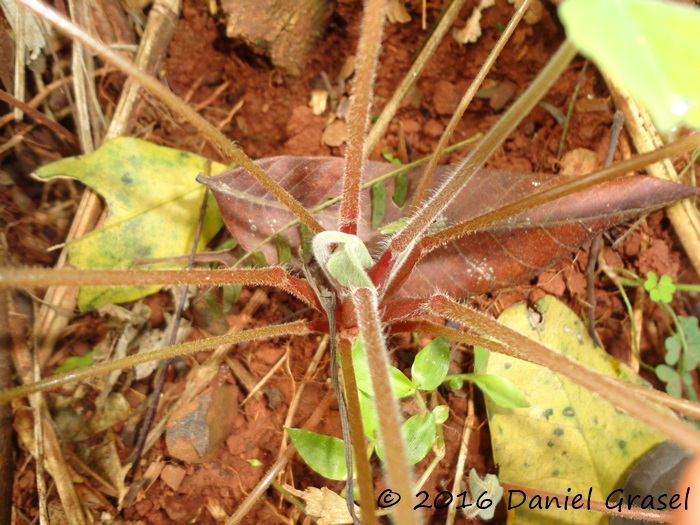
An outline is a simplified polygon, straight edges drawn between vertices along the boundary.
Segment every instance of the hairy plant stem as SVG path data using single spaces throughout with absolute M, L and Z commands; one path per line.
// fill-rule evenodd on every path
M 486 135 L 471 153 L 462 162 L 428 202 L 412 216 L 408 224 L 392 239 L 388 247 L 370 272 L 373 281 L 383 295 L 396 270 L 402 265 L 405 253 L 452 201 L 463 186 L 487 160 L 502 142 L 529 112 L 566 68 L 576 52 L 572 44 L 566 39 L 558 50 L 528 88 Z
M 57 285 L 74 286 L 134 286 L 157 285 L 187 285 L 220 286 L 233 284 L 273 286 L 288 292 L 319 311 L 323 311 L 310 285 L 305 281 L 289 274 L 280 266 L 254 269 L 180 270 L 85 270 L 72 269 L 14 268 L 0 268 L 0 288 L 44 288 Z
M 347 143 L 343 180 L 343 198 L 340 210 L 340 232 L 356 235 L 358 228 L 357 224 L 360 214 L 360 188 L 365 157 L 363 148 L 372 96 L 377 63 L 386 12 L 387 0 L 366 0 L 364 10 L 360 39 L 358 44 L 355 75 L 349 111 Z
M 477 91 L 490 71 L 522 17 L 529 7 L 532 0 L 524 0 L 513 16 L 476 76 L 471 83 L 458 105 L 431 156 L 425 171 L 422 175 L 411 202 L 411 213 L 415 213 L 418 209 L 441 156 L 446 147 L 451 136 Z
M 685 152 L 700 146 L 700 131 L 694 133 L 653 151 L 639 155 L 625 161 L 619 162 L 590 174 L 556 183 L 542 191 L 524 198 L 516 202 L 491 211 L 432 234 L 427 235 L 414 245 L 402 261 L 402 266 L 396 270 L 391 281 L 386 287 L 385 296 L 391 296 L 408 278 L 412 270 L 421 259 L 436 249 L 464 236 L 528 210 L 605 182 L 611 181 L 626 176 L 630 173 L 654 163 Z
M 505 354 L 537 364 L 568 378 L 593 393 L 605 399 L 617 408 L 643 422 L 682 446 L 695 453 L 700 453 L 700 431 L 683 422 L 668 412 L 662 411 L 646 400 L 632 397 L 628 388 L 612 377 L 593 371 L 504 325 L 492 318 L 457 302 L 443 295 L 435 295 L 430 302 L 432 311 L 460 323 L 480 333 L 487 334 L 501 342 L 509 351 Z
M 361 517 L 363 525 L 377 525 L 378 521 L 375 513 L 374 496 L 374 488 L 362 421 L 358 390 L 352 361 L 350 341 L 343 339 L 339 341 L 337 350 L 343 372 L 343 380 L 347 402 L 348 420 L 350 424 L 350 431 L 352 446 L 354 451 L 360 497 Z
M 305 335 L 311 332 L 306 322 L 302 321 L 269 326 L 200 340 L 133 355 L 50 376 L 35 382 L 8 389 L 0 392 L 0 404 L 34 393 L 43 391 L 66 384 L 105 374 L 114 371 L 132 367 L 144 363 L 189 354 L 227 344 L 234 344 L 253 340 L 298 335 Z
M 472 346 L 480 346 L 490 351 L 512 356 L 530 362 L 538 364 L 525 355 L 516 355 L 506 346 L 494 340 L 487 339 L 431 322 L 418 320 L 409 320 L 395 323 L 391 327 L 391 333 L 403 333 L 412 332 L 429 334 L 435 336 L 442 336 L 455 342 L 459 342 Z M 612 378 L 619 386 L 647 400 L 670 409 L 688 418 L 700 421 L 700 404 L 676 397 L 655 389 L 634 384 L 616 378 Z
M 395 524 L 409 525 L 418 523 L 418 514 L 414 511 L 413 482 L 412 470 L 409 466 L 403 440 L 400 431 L 402 419 L 399 414 L 398 406 L 391 390 L 387 354 L 382 327 L 379 317 L 376 289 L 360 288 L 352 291 L 352 299 L 368 362 L 375 399 L 374 398 L 380 429 L 380 438 L 384 448 L 385 458 L 384 465 L 387 477 L 388 488 L 401 495 L 401 499 L 392 509 Z
M 154 96 L 184 119 L 196 127 L 224 156 L 233 160 L 246 170 L 315 233 L 325 230 L 303 206 L 245 154 L 242 149 L 231 141 L 219 130 L 200 115 L 184 101 L 171 92 L 165 85 L 152 76 L 138 69 L 133 63 L 119 55 L 75 25 L 69 20 L 58 12 L 37 0 L 17 0 L 18 3 L 35 13 L 69 37 L 79 42 L 131 77 Z
M 466 0 L 452 0 L 432 33 L 409 70 L 395 90 L 368 134 L 364 147 L 364 155 L 366 159 L 381 137 L 396 113 L 402 101 L 419 76 L 431 57 L 435 52 L 444 37 L 452 26 Z

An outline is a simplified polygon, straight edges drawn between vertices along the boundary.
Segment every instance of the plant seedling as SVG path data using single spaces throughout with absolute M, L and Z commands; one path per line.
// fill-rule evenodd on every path
M 523 95 L 458 166 L 435 185 L 427 198 L 419 198 L 399 230 L 375 243 L 376 255 L 371 257 L 362 234 L 361 200 L 364 169 L 368 171 L 365 137 L 386 2 L 368 0 L 358 52 L 349 119 L 347 155 L 342 167 L 342 198 L 334 232 L 326 229 L 304 195 L 293 195 L 294 185 L 285 186 L 262 167 L 266 161 L 256 164 L 206 120 L 157 81 L 74 26 L 62 16 L 33 0 L 18 0 L 139 81 L 153 95 L 199 129 L 205 137 L 252 176 L 264 195 L 273 195 L 278 208 L 290 213 L 312 233 L 316 260 L 329 277 L 338 308 L 329 314 L 312 284 L 277 264 L 266 268 L 185 271 L 171 270 L 1 270 L 0 285 L 7 287 L 162 285 L 172 283 L 206 285 L 269 285 L 290 293 L 321 314 L 322 320 L 288 322 L 197 341 L 71 371 L 0 393 L 0 400 L 7 401 L 68 382 L 129 367 L 142 362 L 250 340 L 317 333 L 337 333 L 338 347 L 361 340 L 367 366 L 357 364 L 357 382 L 344 385 L 347 391 L 358 390 L 358 398 L 370 407 L 359 417 L 350 416 L 351 427 L 365 429 L 384 461 L 387 484 L 405 497 L 392 510 L 394 522 L 409 525 L 421 522 L 415 510 L 412 463 L 441 441 L 440 430 L 448 412 L 437 405 L 403 422 L 396 398 L 412 395 L 420 406 L 424 389 L 434 389 L 447 378 L 441 342 L 421 357 L 411 379 L 389 367 L 385 339 L 386 332 L 417 332 L 444 337 L 504 354 L 517 355 L 555 371 L 694 451 L 700 451 L 699 433 L 642 397 L 629 397 L 626 384 L 594 372 L 441 293 L 435 293 L 435 284 L 419 295 L 406 294 L 412 275 L 437 260 L 437 268 L 452 270 L 445 262 L 452 252 L 460 252 L 461 240 L 495 236 L 494 229 L 511 239 L 511 249 L 524 244 L 520 235 L 536 230 L 539 244 L 553 238 L 567 254 L 593 231 L 607 228 L 610 221 L 581 226 L 566 224 L 565 232 L 558 231 L 562 213 L 570 218 L 568 205 L 557 217 L 555 201 L 570 196 L 571 201 L 594 200 L 598 194 L 577 192 L 623 176 L 632 170 L 700 146 L 699 134 L 687 136 L 659 149 L 592 174 L 563 181 L 525 180 L 531 191 L 521 200 L 521 193 L 469 210 L 470 214 L 453 213 L 443 227 L 442 214 L 455 212 L 454 206 L 467 184 L 491 179 L 478 177 L 479 169 L 531 109 L 575 56 L 575 48 L 566 40 Z M 366 464 L 368 453 L 362 439 L 353 440 L 363 516 L 372 521 L 375 515 L 372 479 Z M 224 214 L 242 201 L 260 207 L 264 197 L 248 194 L 236 201 L 236 189 L 217 179 L 219 204 Z M 266 487 L 264 480 L 228 522 L 237 523 Z M 430 315 L 451 319 L 491 339 L 434 323 Z M 493 264 L 464 268 L 482 276 L 475 281 L 495 281 Z M 661 197 L 651 206 L 661 206 L 688 195 L 674 186 L 672 194 Z M 514 266 L 540 268 L 551 261 L 547 250 L 525 250 L 549 258 Z M 493 382 L 477 372 L 468 379 L 495 392 Z M 422 177 L 422 187 L 429 187 L 434 176 L 430 169 Z M 326 439 L 326 459 L 338 447 Z M 625 209 L 608 218 L 613 222 L 625 217 Z M 516 16 L 504 33 L 505 38 L 518 22 Z M 509 192 L 515 188 L 513 181 L 502 183 Z M 511 390 L 502 397 L 512 403 L 514 396 Z M 447 274 L 462 287 L 468 282 Z M 350 376 L 353 359 L 343 372 Z M 626 178 L 620 185 L 637 183 Z M 478 287 L 461 292 L 477 293 Z

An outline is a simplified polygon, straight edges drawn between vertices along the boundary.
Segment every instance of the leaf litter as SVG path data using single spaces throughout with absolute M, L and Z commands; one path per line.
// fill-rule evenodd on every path
M 334 33 L 328 34 L 326 57 L 320 47 L 301 81 L 282 79 L 254 64 L 225 62 L 225 56 L 211 45 L 217 37 L 202 8 L 186 1 L 168 62 L 169 77 L 176 92 L 185 95 L 196 78 L 206 72 L 210 78 L 195 95 L 195 100 L 205 99 L 212 84 L 228 73 L 248 83 L 243 87 L 246 103 L 227 130 L 246 150 L 259 157 L 285 153 L 284 146 L 290 138 L 285 124 L 292 109 L 308 104 L 309 96 L 299 87 L 317 74 L 321 66 L 333 72 L 333 64 L 340 64 L 338 42 L 347 37 Z M 215 496 L 226 513 L 231 511 L 264 470 L 247 462 L 251 457 L 260 457 L 265 467 L 278 451 L 280 422 L 277 412 L 262 404 L 254 404 L 239 414 L 239 431 L 245 428 L 244 434 L 231 441 L 218 455 L 219 465 L 186 466 L 187 475 L 177 491 L 158 490 L 164 486 L 159 480 L 126 514 L 131 518 L 166 523 L 178 523 L 195 516 L 210 497 Z M 493 168 L 527 171 L 550 170 L 555 163 L 550 143 L 559 141 L 560 130 L 545 111 L 537 109 L 491 161 Z M 422 130 L 428 120 L 442 118 L 432 113 L 431 88 L 439 78 L 457 86 L 470 74 L 468 61 L 457 51 L 451 50 L 467 67 L 459 72 L 445 59 L 429 66 L 419 86 L 424 95 L 418 107 L 405 107 L 399 117 L 407 124 L 406 139 L 416 155 L 431 149 L 431 140 Z M 529 79 L 527 71 L 538 69 L 552 45 L 542 35 L 555 35 L 557 30 L 546 12 L 543 24 L 534 33 L 526 27 L 516 33 L 512 55 L 506 55 L 499 76 L 513 80 L 521 87 Z M 567 144 L 582 145 L 600 153 L 606 146 L 606 128 L 610 116 L 598 107 L 574 115 L 574 124 L 567 138 Z M 165 119 L 150 134 L 149 139 L 164 143 L 174 143 L 186 149 L 198 150 L 200 146 L 185 127 L 175 126 Z M 399 44 L 397 54 L 382 58 L 387 67 L 381 74 L 376 92 L 379 99 L 387 94 L 399 69 L 409 62 L 410 48 Z M 492 110 L 478 101 L 458 130 L 464 138 L 488 127 L 494 118 Z M 470 459 L 483 473 L 492 468 L 486 437 L 486 429 L 482 428 L 470 445 Z M 272 293 L 270 303 L 259 320 L 275 320 L 300 307 L 282 293 Z M 504 16 L 502 8 L 484 12 L 483 50 L 492 45 L 495 24 Z M 314 348 L 310 343 L 294 343 L 297 360 L 291 366 L 295 377 L 300 377 Z M 577 80 L 576 72 L 561 79 L 547 98 L 558 105 Z M 307 140 L 296 140 L 297 151 L 304 154 L 338 154 L 342 148 L 320 146 Z M 527 286 L 494 295 L 496 310 L 521 298 L 531 290 Z M 656 213 L 649 225 L 642 225 L 643 235 L 662 233 L 665 245 L 673 245 Z M 399 42 L 416 38 L 416 28 L 402 29 L 398 26 L 387 29 L 388 38 Z M 561 263 L 553 270 L 579 276 L 586 256 L 585 250 L 578 261 Z M 213 116 L 221 109 L 225 98 L 240 97 L 233 86 L 203 111 Z M 260 522 L 275 520 L 275 513 L 262 505 L 250 517 Z M 265 369 L 255 354 L 255 345 L 249 345 L 244 352 L 255 371 Z M 456 418 L 466 414 L 465 404 L 458 398 L 450 396 L 450 404 Z M 277 377 L 271 385 L 283 392 L 284 399 L 292 399 L 289 383 Z M 394 126 L 381 146 L 397 151 L 398 137 Z M 397 337 L 396 342 L 400 353 L 414 348 L 406 337 Z M 339 5 L 339 17 L 352 23 L 354 14 L 345 5 Z M 599 308 L 618 312 L 622 309 L 612 300 L 599 302 Z M 638 232 L 633 232 L 624 244 L 645 243 Z M 147 458 L 155 460 L 164 453 L 163 445 L 157 445 Z M 303 474 L 295 480 L 318 485 L 318 479 Z M 618 329 L 623 323 L 613 317 L 602 322 Z M 457 438 L 447 432 L 448 450 L 454 449 Z M 214 522 L 205 509 L 199 516 L 202 523 Z M 428 484 L 437 489 L 440 480 L 437 474 Z M 304 401 L 299 417 L 309 413 L 310 408 Z M 591 83 L 587 86 L 591 95 L 600 96 Z M 624 330 L 616 330 L 623 335 L 608 336 L 607 340 L 624 337 Z M 175 388 L 174 377 L 168 379 L 170 392 Z M 333 424 L 329 421 L 325 433 L 333 434 Z M 448 453 L 443 465 L 450 465 L 453 457 Z M 317 138 L 323 125 L 322 120 L 310 123 L 319 126 Z M 216 157 L 205 146 L 202 151 L 208 156 Z M 244 303 L 249 296 L 245 290 L 240 299 Z M 489 304 L 492 298 L 474 299 Z M 269 103 L 275 100 L 285 100 L 284 104 Z M 568 295 L 573 290 L 566 279 Z M 653 342 L 644 340 L 648 350 Z M 573 292 L 567 300 L 577 300 Z M 262 426 L 259 421 L 266 418 L 268 423 Z M 439 475 L 450 476 L 446 470 Z

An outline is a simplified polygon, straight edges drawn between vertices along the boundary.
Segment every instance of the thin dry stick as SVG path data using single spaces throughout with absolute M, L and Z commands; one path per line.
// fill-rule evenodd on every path
M 12 498 L 14 474 L 13 448 L 12 409 L 11 404 L 0 405 L 0 502 L 11 502 Z M 0 294 L 0 389 L 8 388 L 11 384 L 12 372 L 11 356 L 12 352 L 11 346 L 12 342 L 9 329 L 9 292 L 3 290 Z M 0 506 L 0 523 L 11 523 L 12 505 L 6 504 Z
M 364 287 L 353 291 L 352 298 L 363 340 L 375 396 L 375 405 L 380 426 L 380 438 L 384 447 L 385 457 L 384 465 L 387 475 L 388 488 L 402 497 L 392 509 L 395 523 L 403 525 L 417 524 L 420 517 L 414 509 L 413 478 L 411 470 L 408 465 L 405 447 L 400 431 L 401 423 L 397 404 L 390 387 L 387 353 L 381 324 L 379 317 L 376 291 Z
M 180 0 L 156 0 L 151 9 L 145 31 L 141 41 L 136 60 L 137 66 L 144 71 L 153 71 L 165 51 L 175 29 L 180 10 Z M 45 363 L 53 349 L 56 341 L 67 325 L 69 318 L 61 313 L 75 309 L 76 299 L 76 290 L 60 284 L 49 288 L 44 298 L 46 303 L 40 310 L 36 325 L 40 340 L 40 361 Z M 139 86 L 131 79 L 127 79 L 105 138 L 107 140 L 126 134 L 130 128 L 130 123 L 138 101 Z M 102 212 L 102 204 L 98 195 L 88 188 L 84 192 L 67 237 L 67 242 L 80 237 L 95 227 Z M 64 249 L 55 266 L 59 268 L 65 266 L 68 261 L 68 251 Z
M 448 143 L 455 129 L 479 88 L 490 71 L 530 4 L 532 0 L 524 0 L 513 16 L 494 47 L 490 52 L 481 68 L 460 101 L 439 141 L 421 178 L 414 194 L 411 205 L 411 212 L 417 211 L 425 193 L 429 182 L 433 175 L 439 160 Z
M 340 232 L 357 235 L 360 212 L 360 188 L 365 157 L 363 146 L 366 132 L 378 57 L 386 12 L 387 0 L 367 0 L 365 4 L 360 37 L 357 52 L 355 79 L 352 90 L 348 119 L 347 146 L 344 168 L 342 198 L 340 210 Z
M 474 405 L 474 385 L 471 381 L 469 384 L 469 397 L 467 407 L 467 416 L 464 422 L 457 462 L 455 469 L 455 477 L 451 492 L 458 495 L 462 490 L 462 480 L 468 452 L 468 447 L 472 429 L 476 424 L 476 419 Z M 453 525 L 456 516 L 457 508 L 455 504 L 449 506 L 445 525 Z M 472 493 L 472 497 L 477 496 Z
M 638 152 L 643 153 L 660 147 L 663 143 L 648 113 L 636 103 L 632 97 L 620 86 L 609 79 L 605 78 L 617 108 L 622 111 L 625 117 L 625 125 L 631 137 Z M 666 212 L 697 274 L 700 275 L 700 216 L 691 199 L 685 200 L 668 207 Z M 676 182 L 678 181 L 678 175 L 672 163 L 667 160 L 649 168 L 649 173 L 654 176 Z
M 273 465 L 246 498 L 232 516 L 226 521 L 225 525 L 237 525 L 253 508 L 259 499 L 290 460 L 296 450 L 292 445 L 285 452 Z M 322 418 L 335 400 L 335 396 L 334 392 L 328 391 L 303 427 L 306 430 L 313 430 L 320 422 Z
M 83 155 L 95 151 L 95 143 L 93 138 L 90 114 L 90 106 L 88 102 L 88 95 L 90 88 L 87 84 L 91 84 L 94 91 L 94 83 L 91 82 L 92 78 L 87 75 L 90 68 L 88 61 L 92 62 L 92 58 L 87 55 L 83 46 L 76 42 L 72 48 L 71 64 L 73 73 L 73 86 L 75 99 L 74 110 L 77 131 Z M 87 2 L 68 0 L 69 10 L 72 19 L 77 26 L 86 27 L 90 21 Z
M 381 137 L 396 113 L 400 104 L 410 89 L 415 83 L 429 60 L 435 52 L 445 35 L 453 24 L 457 17 L 466 0 L 452 0 L 442 17 L 409 70 L 395 90 L 391 98 L 387 103 L 367 136 L 364 147 L 364 157 L 367 158 L 374 147 Z
M 629 397 L 629 389 L 610 377 L 593 371 L 509 328 L 484 314 L 462 305 L 443 295 L 436 295 L 430 302 L 432 310 L 436 313 L 466 325 L 478 332 L 488 334 L 505 345 L 508 355 L 532 362 L 562 375 L 603 398 L 619 409 L 647 424 L 680 445 L 695 453 L 700 452 L 700 431 L 681 421 L 671 414 L 660 410 L 646 401 Z
M 27 106 L 36 109 L 45 100 L 50 96 L 52 92 L 73 81 L 73 76 L 66 76 L 66 77 L 56 80 L 45 86 L 27 103 Z M 94 77 L 99 77 L 115 71 L 115 69 L 111 67 L 103 67 L 94 72 Z M 2 128 L 14 119 L 13 114 L 9 113 L 0 118 L 0 128 Z
M 26 35 L 25 29 L 26 15 L 24 9 L 16 8 L 15 33 L 15 51 L 14 92 L 15 98 L 21 102 L 25 102 L 26 83 L 25 85 L 26 65 L 26 43 L 25 39 Z M 20 121 L 23 117 L 23 113 L 19 106 L 15 106 L 14 113 L 15 120 Z
M 542 94 L 547 91 L 561 73 L 566 68 L 576 52 L 572 44 L 567 39 L 525 92 L 510 108 L 469 155 L 462 162 L 428 202 L 417 213 L 412 216 L 408 224 L 392 239 L 390 244 L 371 271 L 373 282 L 379 285 L 382 295 L 393 275 L 404 262 L 404 251 L 410 248 L 447 206 L 451 203 L 465 183 L 471 178 L 521 120 L 534 106 Z
M 328 347 L 330 337 L 326 334 L 322 339 L 306 371 L 298 389 L 294 396 L 287 412 L 283 426 L 286 427 L 291 427 L 293 423 L 293 419 L 295 415 L 302 398 L 303 393 L 307 384 L 311 381 L 317 370 L 322 357 Z M 281 451 L 286 449 L 288 436 L 285 432 L 282 438 Z M 249 394 L 247 398 L 253 394 Z
M 36 0 L 16 0 L 20 3 L 39 15 L 59 30 L 98 54 L 105 60 L 136 80 L 139 84 L 185 120 L 191 123 L 226 157 L 232 159 L 245 169 L 315 233 L 324 231 L 323 227 L 308 213 L 302 205 L 246 155 L 243 150 L 228 139 L 216 128 L 154 77 L 141 71 L 131 62 L 120 56 L 73 24 L 61 14 Z
M 132 355 L 122 358 L 97 364 L 44 378 L 39 381 L 16 387 L 0 392 L 0 404 L 33 393 L 43 391 L 70 382 L 74 382 L 135 366 L 139 364 L 166 358 L 184 355 L 224 345 L 245 342 L 250 340 L 298 335 L 305 335 L 311 332 L 306 322 L 302 321 L 269 326 L 210 338 L 167 347 L 149 352 Z

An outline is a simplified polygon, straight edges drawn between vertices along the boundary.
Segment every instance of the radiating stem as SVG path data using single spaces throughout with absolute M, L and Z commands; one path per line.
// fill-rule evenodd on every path
M 340 210 L 340 231 L 353 235 L 357 234 L 357 223 L 360 212 L 360 187 L 365 157 L 363 149 L 373 91 L 377 63 L 386 11 L 387 0 L 366 0 L 357 55 L 355 77 L 353 85 L 348 118 L 348 130 L 342 193 L 343 197 Z
M 135 286 L 158 285 L 186 285 L 221 286 L 234 284 L 271 286 L 279 288 L 293 295 L 316 309 L 321 310 L 318 300 L 308 283 L 287 273 L 281 266 L 255 269 L 181 270 L 94 270 L 27 268 L 0 268 L 0 288 L 44 288 L 57 285 L 68 286 Z
M 470 233 L 484 229 L 488 226 L 538 206 L 589 188 L 599 184 L 623 177 L 630 173 L 662 160 L 691 150 L 700 145 L 700 131 L 687 136 L 651 152 L 642 154 L 587 175 L 555 183 L 542 191 L 486 213 L 426 236 L 413 246 L 411 250 L 403 259 L 401 267 L 396 270 L 386 288 L 384 293 L 385 297 L 391 296 L 408 278 L 412 270 L 421 259 L 436 249 Z
M 339 341 L 337 350 L 343 372 L 343 380 L 347 402 L 348 420 L 350 424 L 350 430 L 352 445 L 354 452 L 360 496 L 361 518 L 363 525 L 377 525 L 377 518 L 375 512 L 373 484 L 362 421 L 358 392 L 351 354 L 351 346 L 348 340 L 344 339 Z
M 66 384 L 105 374 L 114 371 L 132 367 L 144 363 L 188 354 L 228 344 L 234 344 L 252 340 L 297 335 L 304 335 L 310 333 L 306 321 L 298 321 L 290 323 L 268 326 L 200 340 L 133 355 L 50 376 L 39 381 L 8 389 L 0 392 L 0 404 L 5 402 Z
M 421 50 L 420 53 L 383 109 L 379 117 L 369 132 L 364 146 L 366 159 L 383 134 L 409 90 L 415 83 L 424 68 L 453 24 L 466 0 L 452 0 L 426 43 Z
M 448 143 L 455 129 L 479 88 L 490 71 L 528 7 L 532 0 L 525 0 L 516 11 L 494 47 L 487 56 L 486 60 L 459 103 L 439 141 L 421 178 L 412 199 L 411 208 L 412 213 L 417 211 L 440 158 Z
M 58 12 L 37 0 L 17 0 L 17 2 L 34 12 L 46 21 L 70 37 L 96 53 L 103 59 L 134 79 L 143 87 L 163 103 L 197 128 L 225 156 L 232 159 L 251 174 L 316 234 L 325 230 L 305 209 L 302 205 L 245 154 L 242 149 L 231 141 L 219 130 L 200 115 L 185 102 L 174 94 L 162 83 L 152 76 L 140 70 L 133 64 L 78 27 Z
M 385 460 L 384 464 L 387 475 L 387 488 L 401 496 L 400 500 L 392 509 L 395 523 L 402 525 L 418 524 L 418 515 L 414 510 L 413 479 L 400 430 L 402 419 L 399 414 L 397 402 L 391 390 L 387 354 L 382 327 L 379 317 L 376 291 L 366 288 L 360 288 L 352 292 L 352 298 L 367 357 L 375 398 L 375 402 L 380 429 L 380 436 L 385 452 Z
M 660 410 L 645 399 L 630 396 L 630 390 L 614 378 L 591 370 L 506 326 L 486 315 L 463 305 L 443 295 L 436 295 L 431 301 L 432 310 L 437 314 L 461 323 L 473 330 L 488 335 L 504 344 L 510 350 L 509 355 L 540 365 L 567 378 L 597 395 L 605 399 L 617 408 L 643 422 L 687 449 L 695 453 L 700 453 L 700 431 L 683 422 L 671 414 Z
M 373 282 L 379 287 L 382 294 L 393 274 L 403 262 L 404 251 L 411 247 L 414 243 L 453 200 L 463 186 L 485 162 L 509 134 L 528 113 L 567 67 L 576 52 L 572 44 L 567 39 L 523 94 L 493 127 L 476 147 L 462 162 L 428 202 L 414 215 L 406 226 L 396 235 L 371 272 Z

